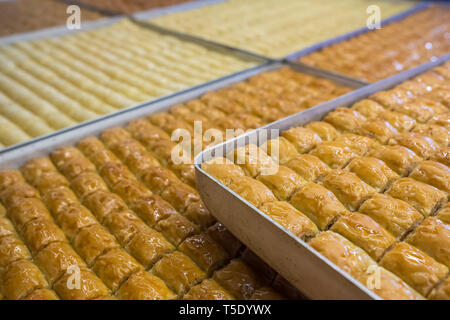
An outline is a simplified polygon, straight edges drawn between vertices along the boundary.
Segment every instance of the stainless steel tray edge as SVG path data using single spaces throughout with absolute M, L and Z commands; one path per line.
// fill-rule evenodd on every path
M 263 136 L 260 140 L 258 135 L 260 131 L 274 129 L 282 131 L 294 126 L 303 125 L 311 121 L 320 120 L 324 115 L 338 107 L 347 106 L 376 92 L 388 89 L 406 80 L 422 73 L 450 59 L 450 53 L 433 62 L 428 63 L 367 86 L 299 113 L 287 117 L 205 150 L 196 156 L 195 161 L 197 188 L 203 200 L 211 213 L 248 247 L 265 260 L 272 267 L 307 296 L 316 299 L 341 299 L 345 297 L 349 299 L 363 299 L 367 298 L 378 299 L 380 298 L 339 270 L 318 267 L 317 252 L 304 242 L 298 239 L 250 203 L 228 188 L 201 168 L 202 163 L 211 159 L 217 154 L 224 155 L 237 147 L 246 145 L 248 140 L 255 141 L 260 145 L 268 139 Z M 294 257 L 299 260 L 294 262 L 292 266 L 288 264 Z M 320 270 L 326 270 L 331 274 L 320 274 Z M 301 252 L 291 251 L 302 246 Z M 327 287 L 325 292 L 317 288 Z M 272 248 L 269 252 L 263 248 Z M 307 259 L 314 259 L 311 263 Z M 286 241 L 280 243 L 276 241 Z

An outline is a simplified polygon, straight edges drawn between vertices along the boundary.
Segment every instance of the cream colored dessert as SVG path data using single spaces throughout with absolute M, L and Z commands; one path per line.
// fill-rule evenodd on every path
M 181 90 L 254 66 L 255 61 L 248 61 L 194 44 L 182 41 L 174 37 L 160 34 L 138 26 L 129 20 L 124 19 L 114 25 L 102 28 L 70 35 L 13 44 L 0 47 L 0 111 L 1 121 L 10 129 L 7 136 L 0 134 L 0 143 L 7 146 L 88 120 Z
M 376 5 L 380 7 L 381 18 L 387 18 L 411 7 L 415 2 L 394 1 L 396 2 L 378 1 L 350 0 L 335 1 L 323 0 L 310 1 L 302 0 L 231 0 L 225 2 L 192 10 L 162 16 L 151 20 L 159 25 L 181 31 L 257 53 L 272 57 L 282 57 L 317 43 L 365 26 L 370 15 L 366 11 L 370 5 Z

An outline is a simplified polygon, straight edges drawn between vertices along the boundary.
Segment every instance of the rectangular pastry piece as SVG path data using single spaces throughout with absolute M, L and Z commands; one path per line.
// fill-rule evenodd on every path
M 48 209 L 52 212 L 53 216 L 57 219 L 59 215 L 66 211 L 70 206 L 79 205 L 79 201 L 73 191 L 67 187 L 62 186 L 57 188 L 51 189 L 45 194 L 43 195 L 42 199 Z
M 384 194 L 374 194 L 362 204 L 358 211 L 370 217 L 378 223 L 396 238 L 402 238 L 407 232 L 413 228 L 423 220 L 423 216 L 413 207 L 406 202 L 389 196 Z
M 386 143 L 390 138 L 394 137 L 398 133 L 397 129 L 392 126 L 388 121 L 380 119 L 367 119 L 361 123 L 360 127 L 356 133 L 369 137 L 374 139 L 380 143 Z
M 234 300 L 234 297 L 217 283 L 217 282 L 212 279 L 205 279 L 199 284 L 193 287 L 184 295 L 183 299 L 186 300 Z
M 65 242 L 55 242 L 50 244 L 39 252 L 34 258 L 37 264 L 41 269 L 45 275 L 51 286 L 70 266 L 77 266 L 81 268 L 86 266 L 85 262 L 81 259 L 79 255 Z
M 212 238 L 206 234 L 197 234 L 187 238 L 178 246 L 178 250 L 190 257 L 199 267 L 209 275 L 215 270 L 224 264 L 229 258 L 229 254 L 216 242 Z
M 0 238 L 7 236 L 14 235 L 16 234 L 16 232 L 13 225 L 9 219 L 5 217 L 0 217 Z
M 90 226 L 98 223 L 97 219 L 93 216 L 91 212 L 81 205 L 73 205 L 66 208 L 64 212 L 58 216 L 56 220 L 58 224 L 64 232 L 67 238 L 72 242 L 77 234 L 83 229 Z
M 281 136 L 274 139 L 267 140 L 264 144 L 262 144 L 260 148 L 270 156 L 271 156 L 274 161 L 283 165 L 285 165 L 287 161 L 299 155 L 299 153 L 294 145 L 288 140 L 285 137 Z
M 147 272 L 143 271 L 139 271 L 139 272 L 132 274 L 120 287 L 117 294 L 120 299 L 127 300 L 171 300 L 176 298 L 176 296 L 165 284 L 161 279 Z
M 279 165 L 276 173 L 272 174 L 262 174 L 258 175 L 257 180 L 263 183 L 272 190 L 273 194 L 280 200 L 285 200 L 289 199 L 292 194 L 303 185 L 307 182 L 293 170 L 283 165 Z
M 72 287 L 68 284 L 76 285 L 73 279 L 71 284 L 71 278 L 74 273 L 67 272 L 54 283 L 54 289 L 62 299 L 67 300 L 90 300 L 98 297 L 103 296 L 109 295 L 110 292 L 106 286 L 93 272 L 83 267 L 79 269 L 80 287 Z
M 387 166 L 383 161 L 376 158 L 370 157 L 356 157 L 351 160 L 345 169 L 356 174 L 360 179 L 369 185 L 373 188 L 378 192 L 382 192 L 392 181 L 399 178 L 399 175 Z
M 152 192 L 146 188 L 144 186 L 134 179 L 124 179 L 119 181 L 112 187 L 112 191 L 118 195 L 129 205 L 141 199 L 152 195 Z
M 266 214 L 276 222 L 289 231 L 294 235 L 304 240 L 314 236 L 314 235 L 318 233 L 318 230 L 316 226 L 310 219 L 287 202 L 283 201 L 277 201 L 273 202 L 269 202 L 261 206 L 260 209 L 262 211 Z
M 129 210 L 125 210 L 118 212 L 114 212 L 107 216 L 104 220 L 103 224 L 114 236 L 121 245 L 124 246 L 128 244 L 134 236 L 140 232 L 142 232 L 150 227 L 143 222 L 135 213 Z
M 450 166 L 450 147 L 446 147 L 448 148 L 443 148 L 438 152 L 431 157 L 430 160 L 431 160 L 442 163 L 443 164 L 447 166 Z
M 167 241 L 161 233 L 151 228 L 140 229 L 131 239 L 125 247 L 128 252 L 132 253 L 133 257 L 138 261 L 146 268 L 150 267 L 156 261 L 164 254 L 170 252 L 174 249 L 173 245 L 168 241 Z
M 407 242 L 422 250 L 439 262 L 450 268 L 450 225 L 444 223 L 436 217 L 429 217 L 422 222 L 406 239 Z
M 349 108 L 337 108 L 336 110 L 329 113 L 325 116 L 324 121 L 330 123 L 333 127 L 342 132 L 347 133 L 354 133 L 358 132 L 361 123 L 367 119 L 357 111 Z
M 108 187 L 101 177 L 96 173 L 88 172 L 84 172 L 86 173 L 82 173 L 72 180 L 70 185 L 71 189 L 75 192 L 79 199 L 83 200 L 86 197 L 95 192 L 100 191 L 108 191 Z
M 120 285 L 132 274 L 142 269 L 142 266 L 131 256 L 125 251 L 119 248 L 117 248 L 109 251 L 99 257 L 95 262 L 92 269 L 102 280 L 112 292 L 116 292 Z
M 331 168 L 335 169 L 339 168 L 343 168 L 351 159 L 358 155 L 345 143 L 341 141 L 325 141 L 320 143 L 312 150 L 311 150 L 310 154 L 318 158 Z
M 448 202 L 444 207 L 437 212 L 436 217 L 446 224 L 450 225 L 450 202 Z
M 92 266 L 96 259 L 103 254 L 110 250 L 114 248 L 118 248 L 119 245 L 113 235 L 112 235 L 103 227 L 99 224 L 94 224 L 81 230 L 73 240 L 73 245 L 75 249 L 86 262 L 90 266 Z
M 322 140 L 323 141 L 332 141 L 336 139 L 340 134 L 332 125 L 324 121 L 315 121 L 309 123 L 304 127 L 314 131 Z
M 324 187 L 333 192 L 340 201 L 351 211 L 355 211 L 363 201 L 375 192 L 375 189 L 357 177 L 353 172 L 337 169 L 331 171 L 321 179 L 321 183 Z
M 45 194 L 49 190 L 57 186 L 69 186 L 69 183 L 65 177 L 57 172 L 57 170 L 51 161 L 48 157 L 29 160 L 25 165 L 20 168 L 21 172 L 28 182 L 36 188 L 40 190 L 41 194 Z
M 8 211 L 9 217 L 16 227 L 20 233 L 24 226 L 30 221 L 34 219 L 43 219 L 52 220 L 50 213 L 40 199 L 36 198 L 25 198 L 17 201 Z
M 24 199 L 35 198 L 39 198 L 39 192 L 28 184 L 24 183 L 20 183 L 9 186 L 0 193 L 0 199 L 6 208 L 10 208 Z
M 127 207 L 124 201 L 117 195 L 108 191 L 101 190 L 91 194 L 84 199 L 83 202 L 90 210 L 101 223 L 108 215 L 114 212 L 119 212 L 125 210 Z
M 131 180 L 135 179 L 134 175 L 129 170 L 126 166 L 121 163 L 111 162 L 104 162 L 99 168 L 99 173 L 110 188 L 112 188 L 122 180 Z
M 257 289 L 261 287 L 260 281 L 255 273 L 240 259 L 232 259 L 229 264 L 221 269 L 216 271 L 213 278 L 216 281 L 236 298 L 241 300 L 244 299 L 249 299 Z
M 238 177 L 231 179 L 227 186 L 232 190 L 251 203 L 257 207 L 259 207 L 265 203 L 270 202 L 277 201 L 277 199 L 269 188 L 261 182 L 250 177 L 244 176 L 242 177 Z
M 20 239 L 18 239 L 16 235 L 11 235 L 0 238 L 0 268 L 4 268 L 9 264 L 15 261 L 23 259 L 31 259 L 31 255 L 27 248 Z
M 151 196 L 145 197 L 138 200 L 130 204 L 129 208 L 133 211 L 146 223 L 150 226 L 154 227 L 158 222 L 171 216 L 178 213 L 169 203 L 164 200 L 158 195 L 152 194 Z
M 83 155 L 79 150 L 74 147 L 64 147 L 55 151 L 51 154 L 51 158 L 56 167 L 62 172 L 64 176 L 70 180 L 74 179 L 76 177 L 81 173 L 86 172 L 95 172 L 96 170 L 94 165 L 86 158 Z
M 323 142 L 319 135 L 312 130 L 307 128 L 301 127 L 294 127 L 282 132 L 282 137 L 286 138 L 297 149 L 298 153 L 306 153 L 313 149 L 318 143 Z
M 383 161 L 394 171 L 401 176 L 407 175 L 418 162 L 422 160 L 421 158 L 416 155 L 413 151 L 405 147 L 396 145 L 394 146 L 388 146 L 376 145 L 366 156 L 374 157 L 379 159 Z
M 173 245 L 178 246 L 183 240 L 192 235 L 199 233 L 200 231 L 199 227 L 190 221 L 182 215 L 178 213 L 174 213 L 159 221 L 155 227 L 155 229 L 159 231 L 164 235 L 166 239 L 170 241 Z
M 348 211 L 342 203 L 337 198 L 333 193 L 321 185 L 310 182 L 298 190 L 291 198 L 289 202 L 298 210 L 306 215 L 318 226 L 320 230 L 326 230 L 340 215 L 344 215 L 348 213 Z
M 357 134 L 350 133 L 342 134 L 335 139 L 335 142 L 339 143 L 343 143 L 349 148 L 356 154 L 361 156 L 365 155 L 374 147 L 378 145 L 378 144 L 375 140 L 365 136 Z
M 428 159 L 429 158 L 439 151 L 440 147 L 434 140 L 429 137 L 421 135 L 422 134 L 411 132 L 405 132 L 396 135 L 388 141 L 390 145 L 400 145 L 410 149 L 414 152 L 420 157 L 424 159 Z
M 221 181 L 225 184 L 228 184 L 230 180 L 234 177 L 245 176 L 243 169 L 228 159 L 223 157 L 218 157 L 210 160 L 206 162 L 202 163 L 202 169 L 209 174 Z
M 293 157 L 286 162 L 285 165 L 286 166 L 293 170 L 298 174 L 305 180 L 309 182 L 315 181 L 327 173 L 331 170 L 326 164 L 317 157 L 313 155 L 309 154 L 298 155 Z
M 401 178 L 392 183 L 386 193 L 391 196 L 402 200 L 408 203 L 418 210 L 423 215 L 426 217 L 433 213 L 445 203 L 447 199 L 447 194 L 427 184 L 415 180 L 411 178 Z
M 271 157 L 260 148 L 253 144 L 250 144 L 243 147 L 236 148 L 233 152 L 226 156 L 236 164 L 242 167 L 247 176 L 255 177 L 263 172 L 267 174 L 276 172 L 277 165 Z
M 160 195 L 166 189 L 172 184 L 180 183 L 180 181 L 176 175 L 170 170 L 161 166 L 149 168 L 138 175 L 140 181 L 148 188 L 153 192 Z
M 31 293 L 22 299 L 25 300 L 40 300 L 38 301 L 45 300 L 59 300 L 59 299 L 55 292 L 51 290 L 47 289 L 39 289 L 35 290 Z
M 1 172 L 0 173 L 0 191 L 2 191 L 15 184 L 24 183 L 25 181 L 23 177 L 20 172 L 21 171 L 15 170 L 6 170 Z
M 167 254 L 163 257 L 152 267 L 151 272 L 163 280 L 170 289 L 180 297 L 184 295 L 189 289 L 204 279 L 207 275 L 187 256 L 179 251 L 175 251 Z
M 52 220 L 44 219 L 35 219 L 28 222 L 22 229 L 21 234 L 28 247 L 33 255 L 37 254 L 42 248 L 49 244 L 53 242 L 62 242 L 67 241 L 65 236 L 63 232 Z
M 441 147 L 446 147 L 450 145 L 450 133 L 449 129 L 443 126 L 435 124 L 430 124 L 417 124 L 412 131 L 412 132 L 420 135 L 424 137 L 429 137 Z M 450 102 L 450 97 L 449 100 Z
M 345 237 L 364 250 L 375 260 L 378 261 L 383 254 L 396 240 L 391 234 L 370 217 L 357 212 L 352 212 L 339 218 L 333 225 L 330 230 L 340 234 Z
M 432 300 L 450 300 L 450 277 L 447 277 L 446 280 L 432 290 L 429 295 L 428 298 Z
M 28 260 L 22 259 L 10 264 L 4 268 L 1 275 L 2 287 L 2 291 L 6 299 L 11 300 L 17 300 L 21 299 L 38 289 L 48 288 L 48 284 L 38 267 Z
M 414 169 L 409 176 L 414 179 L 425 183 L 445 192 L 450 195 L 450 168 L 443 164 L 438 162 L 432 161 L 423 161 L 418 164 Z
M 337 266 L 343 271 L 347 273 L 358 281 L 362 281 L 364 278 L 369 267 L 376 266 L 375 261 L 363 250 L 342 236 L 332 231 L 325 231 L 308 241 L 309 245 Z
M 445 265 L 439 263 L 424 252 L 419 249 L 404 242 L 398 243 L 384 255 L 380 262 L 380 265 L 398 276 L 402 279 L 418 292 L 424 296 L 426 296 L 432 288 L 442 280 L 447 274 L 449 270 Z
M 374 267 L 372 272 L 366 272 L 366 274 L 361 281 L 364 284 L 372 291 L 376 294 L 383 299 L 388 300 L 424 300 L 425 298 L 406 283 L 401 279 L 389 271 L 382 267 Z

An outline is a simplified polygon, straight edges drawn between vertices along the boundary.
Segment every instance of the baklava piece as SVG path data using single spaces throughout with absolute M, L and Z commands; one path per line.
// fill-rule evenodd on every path
M 438 162 L 432 161 L 423 161 L 418 164 L 414 169 L 409 176 L 414 179 L 425 183 L 443 191 L 450 195 L 450 168 L 445 165 Z
M 20 233 L 24 226 L 30 221 L 36 219 L 51 220 L 52 218 L 50 213 L 40 199 L 34 198 L 25 198 L 15 202 L 15 203 L 8 211 L 9 217 L 14 224 Z
M 313 130 L 302 127 L 294 127 L 282 132 L 282 136 L 292 143 L 295 147 L 299 153 L 306 153 L 315 147 L 318 143 L 323 142 L 319 135 L 314 132 Z
M 59 300 L 59 299 L 55 292 L 51 290 L 47 289 L 37 289 L 22 299 L 25 300 Z
M 341 141 L 332 141 L 330 142 L 326 141 L 317 145 L 309 154 L 315 156 L 326 164 L 333 169 L 341 168 L 345 166 L 352 158 L 358 155 L 345 143 Z
M 428 297 L 429 299 L 434 300 L 450 300 L 450 277 L 447 277 L 447 279 L 439 285 L 432 290 Z
M 232 154 L 227 156 L 229 159 L 231 156 L 232 161 L 243 168 L 247 176 L 255 177 L 263 172 L 266 173 L 271 173 L 276 172 L 277 165 L 273 159 L 268 155 L 260 148 L 253 144 L 250 144 L 243 147 L 236 148 Z
M 215 281 L 211 279 L 205 279 L 199 284 L 191 288 L 188 292 L 183 298 L 185 300 L 234 300 L 234 297 L 223 288 Z
M 327 174 L 322 178 L 321 183 L 324 187 L 333 192 L 340 201 L 351 211 L 355 211 L 363 201 L 376 192 L 373 188 L 360 179 L 359 179 L 357 175 L 348 171 L 337 169 Z
M 62 299 L 67 300 L 90 300 L 96 298 L 100 296 L 105 296 L 109 294 L 109 290 L 102 281 L 89 270 L 85 268 L 80 268 L 79 279 L 81 285 L 77 288 L 76 277 L 73 277 L 73 272 L 66 271 L 63 276 L 58 279 L 54 284 L 54 289 Z
M 221 181 L 226 185 L 232 177 L 244 176 L 245 174 L 242 168 L 235 164 L 227 158 L 219 157 L 220 158 L 215 158 L 209 161 L 202 163 L 202 169 L 217 179 Z
M 233 178 L 227 186 L 232 190 L 251 203 L 257 207 L 259 207 L 265 203 L 275 201 L 277 201 L 277 199 L 269 188 L 261 182 L 250 177 L 239 177 Z
M 310 246 L 336 265 L 343 271 L 347 273 L 355 279 L 360 281 L 364 279 L 368 268 L 376 265 L 375 261 L 363 250 L 342 236 L 332 231 L 327 231 L 322 233 L 311 239 L 308 243 Z
M 178 249 L 182 252 L 188 256 L 204 271 L 209 275 L 215 270 L 222 265 L 228 260 L 229 256 L 227 252 L 216 242 L 209 236 L 205 234 L 197 234 L 187 238 L 179 245 Z
M 313 155 L 309 154 L 301 154 L 303 155 L 298 155 L 294 157 L 285 163 L 286 166 L 293 170 L 298 174 L 305 180 L 309 182 L 312 182 L 318 179 L 327 173 L 331 170 L 326 164 L 317 157 Z
M 83 202 L 91 211 L 97 218 L 101 223 L 109 215 L 114 212 L 119 212 L 125 210 L 127 206 L 123 200 L 117 195 L 108 191 L 101 190 L 90 195 L 85 198 Z
M 422 222 L 406 239 L 407 242 L 422 250 L 439 262 L 450 268 L 450 226 L 444 223 L 435 217 L 429 217 Z
M 18 239 L 16 235 L 11 235 L 0 238 L 0 268 L 4 268 L 9 264 L 15 261 L 22 259 L 30 259 L 31 256 L 26 246 L 22 242 L 22 241 Z
M 95 192 L 102 191 L 108 191 L 108 188 L 104 181 L 97 173 L 86 172 L 82 173 L 72 180 L 70 186 L 75 193 L 78 197 L 78 198 L 82 200 L 86 197 Z
M 399 178 L 398 174 L 388 167 L 383 161 L 376 158 L 370 157 L 357 157 L 352 159 L 345 169 L 356 174 L 360 179 L 373 188 L 378 192 L 382 192 L 391 182 Z
M 119 287 L 129 276 L 137 271 L 142 269 L 142 267 L 135 259 L 122 249 L 117 248 L 109 251 L 98 258 L 95 262 L 93 266 L 93 270 L 103 281 L 111 290 L 112 292 L 116 292 Z
M 21 234 L 24 240 L 28 245 L 28 247 L 33 255 L 39 252 L 42 248 L 51 243 L 59 241 L 62 242 L 66 241 L 66 238 L 63 232 L 52 220 L 42 219 L 34 219 L 26 224 L 23 228 Z
M 430 290 L 446 276 L 449 270 L 446 266 L 439 263 L 435 260 L 419 249 L 404 242 L 398 243 L 384 255 L 380 262 L 380 265 L 398 276 L 402 279 L 418 292 L 424 296 L 426 296 Z
M 336 139 L 339 135 L 339 132 L 330 124 L 326 122 L 322 121 L 318 121 L 314 122 L 310 122 L 304 127 L 314 131 L 322 140 L 323 141 L 332 141 Z
M 340 136 L 334 141 L 338 143 L 342 143 L 352 150 L 356 154 L 361 156 L 366 154 L 372 148 L 377 145 L 376 141 L 368 137 L 356 134 L 351 133 L 348 133 L 340 135 Z
M 446 224 L 450 225 L 450 202 L 448 202 L 446 206 L 445 206 L 440 210 L 437 213 L 436 217 Z
M 177 246 L 185 239 L 190 236 L 199 232 L 199 227 L 190 221 L 185 217 L 177 213 L 175 213 L 170 215 L 166 218 L 159 221 L 155 227 L 159 231 L 173 244 Z
M 287 202 L 283 201 L 277 201 L 264 204 L 260 209 L 266 214 L 297 237 L 298 237 L 304 240 L 314 236 L 314 235 L 318 233 L 318 230 L 315 224 L 307 217 Z
M 216 271 L 213 278 L 216 281 L 234 296 L 238 299 L 250 299 L 253 294 L 260 286 L 259 280 L 257 276 L 242 260 L 238 259 L 232 259 L 228 265 L 221 269 Z
M 306 184 L 306 181 L 290 168 L 280 165 L 277 172 L 273 174 L 260 174 L 257 178 L 257 180 L 263 183 L 272 190 L 273 194 L 280 200 L 285 200 L 289 199 L 292 194 L 303 185 Z
M 169 289 L 167 287 L 163 281 L 157 277 L 147 272 L 143 271 L 139 271 L 139 272 L 132 274 L 121 286 L 118 291 L 118 298 L 125 300 L 171 300 L 176 298 L 176 295 Z
M 392 138 L 389 142 L 389 144 L 394 145 L 400 145 L 408 148 L 424 159 L 427 159 L 437 152 L 440 148 L 438 144 L 435 141 L 428 137 L 423 136 L 420 134 L 412 132 L 406 132 L 399 134 Z
M 348 213 L 348 211 L 345 207 L 336 197 L 331 191 L 320 185 L 313 183 L 308 183 L 296 192 L 291 198 L 289 202 L 298 210 L 306 215 L 318 226 L 320 230 L 324 230 L 334 222 L 340 215 L 344 215 Z
M 279 138 L 267 140 L 264 144 L 261 145 L 261 149 L 263 150 L 276 162 L 283 165 L 291 159 L 299 155 L 299 154 L 295 146 L 284 137 L 277 137 Z
M 441 191 L 436 188 L 422 182 L 417 181 L 411 178 L 401 178 L 392 183 L 392 184 L 385 193 L 391 196 L 400 199 L 408 203 L 418 210 L 423 215 L 426 217 L 433 213 L 447 201 L 447 195 L 445 192 Z
M 325 116 L 324 121 L 328 122 L 335 128 L 343 132 L 358 132 L 359 129 L 362 122 L 363 122 L 367 119 L 357 111 L 349 108 L 337 108 L 336 110 L 329 113 Z
M 342 235 L 367 252 L 374 260 L 378 261 L 383 254 L 396 240 L 391 234 L 370 217 L 357 212 L 354 212 L 340 217 L 332 226 L 331 230 Z
M 47 288 L 48 284 L 38 267 L 28 260 L 21 259 L 10 264 L 3 269 L 1 277 L 2 283 L 2 290 L 7 300 L 17 300 L 22 299 L 34 291 L 34 290 Z
M 169 288 L 179 296 L 181 296 L 192 287 L 204 279 L 206 275 L 189 257 L 182 253 L 177 251 L 167 254 L 158 261 L 153 267 L 151 271 L 152 273 L 160 278 L 167 284 Z
M 217 221 L 215 224 L 208 228 L 207 233 L 210 237 L 224 248 L 228 252 L 230 257 L 235 257 L 239 252 L 242 249 L 243 245 L 224 225 Z
M 384 194 L 374 194 L 362 204 L 358 211 L 370 217 L 378 223 L 394 236 L 399 239 L 420 222 L 422 221 L 423 217 L 415 208 L 402 200 L 396 199 Z
M 417 124 L 412 131 L 412 132 L 422 136 L 431 138 L 434 141 L 441 147 L 448 147 L 450 144 L 450 130 L 442 126 L 434 124 Z
M 394 171 L 401 176 L 407 175 L 418 162 L 422 159 L 416 155 L 413 151 L 405 147 L 396 145 L 394 146 L 389 146 L 377 145 L 366 155 L 368 156 L 377 158 L 381 160 Z

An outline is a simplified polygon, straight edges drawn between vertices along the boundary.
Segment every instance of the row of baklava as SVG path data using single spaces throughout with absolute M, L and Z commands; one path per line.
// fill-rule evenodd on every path
M 425 297 L 436 299 L 450 299 L 450 227 L 448 198 L 450 193 L 450 174 L 448 154 L 450 142 L 449 107 L 450 62 L 387 91 L 379 92 L 349 108 L 339 108 L 325 116 L 324 122 L 312 122 L 303 127 L 295 127 L 281 133 L 279 138 L 269 140 L 259 148 L 252 144 L 235 149 L 227 158 L 217 158 L 203 164 L 202 168 L 254 205 L 296 236 L 305 240 L 315 249 L 366 286 L 377 265 L 380 285 L 372 290 L 381 297 L 387 299 L 419 299 Z
M 432 7 L 413 14 L 406 18 L 370 32 L 364 33 L 349 40 L 331 45 L 300 59 L 301 62 L 317 67 L 347 75 L 364 81 L 373 82 L 383 79 L 405 70 L 433 60 L 440 56 L 450 52 L 450 42 L 448 36 L 450 29 L 450 9 L 445 7 Z
M 0 172 L 1 200 L 7 209 L 5 224 L 13 225 L 30 250 L 35 264 L 33 268 L 44 280 L 38 282 L 28 278 L 28 274 L 18 275 L 3 274 L 3 282 L 12 284 L 1 288 L 7 299 L 26 298 L 36 291 L 48 293 L 50 287 L 62 299 L 75 299 L 117 296 L 126 299 L 167 298 L 180 297 L 196 299 L 217 298 L 256 298 L 263 299 L 280 297 L 267 285 L 271 284 L 283 292 L 289 287 L 282 278 L 262 266 L 261 260 L 251 265 L 264 271 L 260 277 L 241 260 L 250 254 L 237 258 L 243 247 L 221 224 L 216 223 L 202 203 L 196 190 L 192 163 L 173 163 L 171 153 L 176 144 L 170 137 L 171 132 L 180 128 L 193 132 L 193 121 L 201 121 L 205 128 L 216 128 L 222 132 L 236 128 L 248 130 L 349 91 L 326 80 L 304 75 L 287 68 L 277 71 L 256 75 L 249 80 L 204 96 L 199 99 L 171 108 L 169 112 L 151 115 L 148 119 L 135 119 L 124 129 L 116 128 L 105 131 L 100 138 L 88 138 L 78 143 L 78 148 L 71 147 L 58 149 L 50 157 L 29 161 L 20 171 Z M 65 272 L 70 265 L 80 266 L 86 290 L 67 290 L 64 284 L 69 276 Z M 6 241 L 0 248 L 3 269 L 16 261 L 29 260 L 31 255 L 15 256 Z M 15 235 L 4 240 L 17 240 L 19 236 Z
M 255 62 L 186 42 L 172 36 L 160 34 L 137 25 L 128 20 L 124 19 L 114 25 L 71 35 L 17 43 L 0 47 L 0 121 L 1 125 L 0 144 L 7 146 L 22 142 L 84 121 L 91 120 L 108 113 L 181 90 L 254 66 Z
M 274 58 L 282 58 L 290 54 L 320 42 L 366 26 L 368 2 L 360 0 L 329 1 L 325 0 L 316 1 L 294 0 L 231 0 L 187 11 L 183 11 L 155 18 L 150 21 L 175 30 L 184 32 Z M 370 4 L 378 6 L 381 18 L 386 18 L 410 8 L 415 3 L 409 2 L 395 2 L 375 1 Z
M 31 31 L 46 28 L 66 25 L 69 15 L 66 11 L 69 5 L 53 0 L 17 0 L 13 1 L 0 1 L 0 36 L 6 36 L 18 33 Z M 103 15 L 85 8 L 81 8 L 80 13 L 82 22 L 90 21 L 100 19 Z

